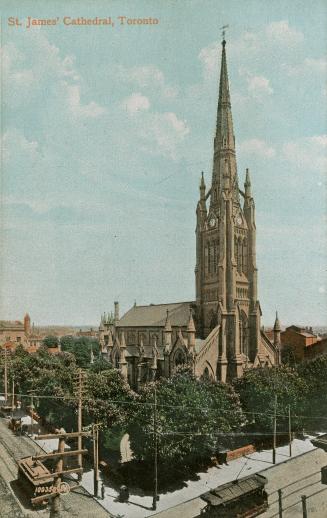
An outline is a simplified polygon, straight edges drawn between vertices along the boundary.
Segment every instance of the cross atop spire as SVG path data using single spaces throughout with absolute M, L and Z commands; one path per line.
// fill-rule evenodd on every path
M 225 39 L 226 29 L 230 27 L 229 26 L 228 24 L 223 26 L 219 29 L 222 31 L 222 44 L 225 45 L 226 43 Z

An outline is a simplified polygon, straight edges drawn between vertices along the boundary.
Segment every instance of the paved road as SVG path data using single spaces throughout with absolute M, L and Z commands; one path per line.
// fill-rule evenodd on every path
M 22 489 L 17 481 L 17 467 L 16 460 L 22 457 L 43 452 L 42 449 L 27 437 L 23 436 L 22 437 L 16 436 L 9 430 L 5 419 L 0 419 L 0 497 L 1 505 L 0 514 L 1 518 L 45 518 L 52 517 L 52 513 L 48 508 L 37 510 L 33 509 L 26 494 Z M 82 488 L 78 488 L 77 490 L 61 497 L 61 508 L 60 513 L 55 516 L 58 518 L 78 517 L 81 518 L 107 518 L 111 516 L 96 500 L 91 497 L 87 491 Z

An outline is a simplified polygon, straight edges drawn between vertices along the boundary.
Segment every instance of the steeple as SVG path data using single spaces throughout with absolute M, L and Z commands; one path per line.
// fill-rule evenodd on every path
M 216 130 L 215 149 L 220 149 L 224 148 L 235 152 L 235 144 L 233 126 L 229 85 L 226 54 L 226 41 L 222 40 L 222 50 L 221 65 L 219 89 Z
M 214 152 L 212 182 L 211 190 L 210 205 L 214 209 L 218 207 L 222 197 L 222 190 L 226 190 L 227 185 L 234 204 L 240 206 L 235 149 L 235 141 L 233 125 L 229 84 L 227 68 L 226 47 L 225 38 L 222 42 L 222 50 L 218 102 L 216 125 L 216 133 L 214 141 Z

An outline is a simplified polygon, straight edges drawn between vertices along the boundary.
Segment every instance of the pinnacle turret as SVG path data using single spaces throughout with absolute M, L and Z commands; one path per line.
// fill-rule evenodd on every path
M 280 323 L 278 318 L 278 314 L 276 310 L 276 316 L 274 326 L 274 331 L 281 331 Z
M 251 197 L 251 185 L 249 169 L 247 167 L 246 172 L 246 177 L 244 185 L 245 193 L 245 195 L 247 198 Z
M 205 195 L 206 187 L 204 179 L 204 174 L 205 173 L 201 172 L 200 190 L 200 200 L 205 199 Z

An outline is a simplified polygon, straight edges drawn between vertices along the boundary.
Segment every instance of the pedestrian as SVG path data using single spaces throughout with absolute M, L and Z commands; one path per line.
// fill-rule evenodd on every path
M 101 494 L 102 500 L 104 500 L 105 494 L 105 487 L 103 482 L 102 481 L 101 490 Z

